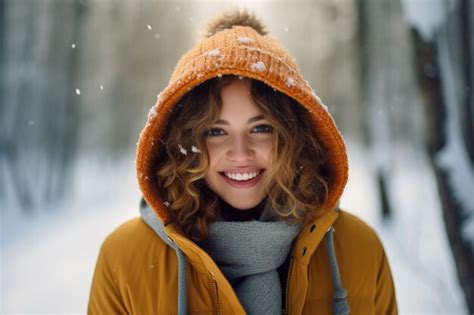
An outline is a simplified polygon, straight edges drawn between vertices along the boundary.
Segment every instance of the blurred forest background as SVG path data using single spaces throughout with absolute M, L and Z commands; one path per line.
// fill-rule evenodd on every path
M 156 96 L 166 85 L 178 58 L 199 39 L 201 27 L 208 18 L 228 7 L 249 8 L 266 24 L 270 35 L 279 39 L 295 58 L 304 76 L 329 108 L 347 142 L 352 176 L 341 204 L 375 226 L 386 246 L 395 277 L 401 312 L 474 313 L 474 136 L 474 91 L 472 87 L 474 68 L 474 0 L 362 0 L 264 1 L 0 0 L 0 167 L 1 261 L 0 313 L 19 312 L 84 312 L 95 260 L 102 238 L 125 219 L 138 215 L 139 192 L 134 177 L 134 158 L 136 141 Z M 60 288 L 69 290 L 62 303 L 57 295 Z M 49 278 L 55 285 L 45 290 Z M 88 261 L 78 259 L 78 250 Z

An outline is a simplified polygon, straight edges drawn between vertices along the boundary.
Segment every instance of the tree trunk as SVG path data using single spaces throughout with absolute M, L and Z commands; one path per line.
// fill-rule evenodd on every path
M 466 201 L 469 196 L 461 195 L 462 191 L 474 192 L 472 165 L 472 136 L 472 98 L 466 96 L 456 83 L 461 82 L 462 86 L 471 84 L 470 77 L 460 70 L 467 66 L 461 60 L 465 60 L 468 65 L 472 65 L 472 60 L 469 50 L 469 37 L 459 38 L 464 34 L 469 34 L 467 27 L 472 20 L 459 24 L 464 13 L 458 11 L 452 16 L 446 12 L 448 22 L 440 27 L 432 40 L 423 39 L 416 29 L 411 30 L 415 46 L 415 54 L 419 83 L 422 93 L 425 108 L 426 126 L 425 146 L 436 178 L 449 242 L 453 253 L 459 279 L 470 313 L 474 313 L 474 251 L 472 239 L 467 237 L 472 226 L 467 224 L 473 219 L 472 204 Z M 456 155 L 446 153 L 454 144 L 456 139 L 460 139 L 460 153 Z M 464 184 L 468 186 L 460 190 L 455 181 L 464 176 Z M 468 7 L 468 1 L 463 1 L 464 5 L 459 7 Z M 452 123 L 462 121 L 464 116 L 464 130 L 461 123 Z M 458 59 L 451 56 L 464 56 Z M 461 63 L 456 65 L 456 60 Z M 455 172 L 460 169 L 465 171 Z

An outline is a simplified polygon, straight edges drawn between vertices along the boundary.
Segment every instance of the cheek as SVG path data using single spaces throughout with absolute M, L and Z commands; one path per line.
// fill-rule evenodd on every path
M 262 141 L 260 141 L 257 145 L 257 150 L 262 158 L 263 158 L 268 161 L 271 159 L 272 150 L 273 146 L 273 140 L 271 137 L 270 139 L 266 139 Z
M 219 150 L 219 147 L 215 145 L 210 144 L 206 144 L 207 151 L 209 156 L 209 164 L 211 168 L 215 165 L 218 160 L 222 150 Z

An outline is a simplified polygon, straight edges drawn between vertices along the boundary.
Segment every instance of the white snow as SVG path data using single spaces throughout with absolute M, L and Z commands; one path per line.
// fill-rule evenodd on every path
M 194 152 L 197 153 L 201 153 L 201 150 L 196 147 L 197 146 L 192 145 L 191 149 L 193 153 Z
M 292 77 L 288 77 L 287 81 L 286 82 L 286 86 L 290 87 L 294 85 L 294 79 Z
M 375 229 L 383 243 L 390 265 L 395 285 L 400 314 L 466 314 L 467 310 L 456 275 L 454 262 L 447 238 L 435 179 L 431 172 L 427 157 L 422 153 L 401 145 L 393 149 L 392 172 L 388 183 L 389 199 L 395 211 L 393 220 L 385 223 L 381 221 L 379 211 L 380 207 L 377 197 L 377 190 L 374 169 L 371 163 L 370 152 L 357 144 L 346 140 L 349 159 L 349 180 L 341 201 L 341 208 L 359 216 Z
M 76 46 L 76 44 L 74 43 L 70 46 L 74 49 Z
M 151 24 L 150 26 L 148 23 L 147 28 L 150 30 L 152 30 Z
M 15 205 L 6 205 L 0 199 L 1 216 L 0 225 L 1 245 L 0 314 L 24 313 L 33 314 L 85 314 L 87 309 L 88 296 L 99 248 L 105 237 L 122 223 L 136 216 L 141 195 L 136 184 L 133 156 L 116 164 L 111 164 L 103 159 L 83 159 L 76 168 L 76 179 L 70 189 L 74 195 L 62 203 L 35 210 L 35 214 L 31 216 L 21 215 Z
M 184 155 L 187 155 L 187 150 L 185 149 L 180 145 L 178 145 L 179 147 L 180 152 Z
M 103 85 L 101 85 L 99 86 L 100 90 L 103 90 L 104 89 Z
M 254 42 L 255 40 L 251 38 L 247 37 L 239 37 L 238 39 L 239 43 L 246 44 L 248 44 Z
M 77 95 L 81 95 L 81 93 L 80 89 L 75 89 L 75 91 Z
M 401 1 L 405 17 L 410 25 L 419 31 L 420 34 L 425 41 L 431 41 L 433 38 L 435 33 L 445 22 L 445 2 L 442 0 L 403 0 Z
M 265 65 L 262 61 L 258 61 L 258 62 L 251 64 L 251 70 L 256 71 L 264 71 L 266 69 Z
M 169 207 L 170 203 L 168 201 L 164 201 L 163 204 L 167 207 Z
M 157 115 L 158 114 L 156 108 L 156 107 L 154 104 L 150 109 L 148 115 L 148 117 L 147 115 L 149 121 L 153 120 Z
M 217 48 L 214 49 L 208 52 L 207 53 L 208 56 L 216 57 L 217 56 L 221 56 L 221 53 L 219 49 Z
M 311 87 L 311 92 L 313 96 L 320 106 L 327 112 L 329 112 L 328 106 L 323 103 L 321 99 Z

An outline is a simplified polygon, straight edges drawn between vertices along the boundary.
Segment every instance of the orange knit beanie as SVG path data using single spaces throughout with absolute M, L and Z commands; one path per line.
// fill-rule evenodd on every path
M 311 115 L 315 135 L 320 141 L 328 155 L 331 178 L 329 196 L 322 209 L 330 210 L 335 207 L 342 193 L 348 177 L 348 163 L 343 139 L 326 107 L 301 74 L 294 60 L 278 41 L 266 35 L 259 23 L 251 16 L 245 13 L 238 12 L 221 20 L 212 26 L 213 31 L 205 38 L 181 57 L 172 75 L 168 85 L 158 96 L 155 104 L 150 110 L 147 123 L 139 137 L 136 161 L 137 175 L 140 188 L 146 201 L 165 222 L 169 219 L 154 180 L 156 170 L 153 167 L 152 159 L 160 143 L 159 139 L 163 135 L 171 110 L 184 95 L 194 87 L 211 78 L 229 74 L 247 77 L 262 81 L 277 90 L 291 97 L 308 110 Z

